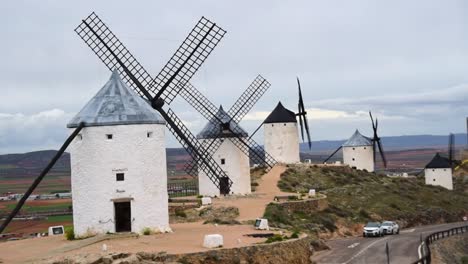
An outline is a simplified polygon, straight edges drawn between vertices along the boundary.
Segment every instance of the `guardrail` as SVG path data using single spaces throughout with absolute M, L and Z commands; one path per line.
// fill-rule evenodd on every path
M 421 244 L 420 247 L 421 251 L 422 251 L 420 259 L 419 259 L 411 264 L 430 264 L 431 262 L 431 256 L 430 245 L 434 242 L 440 239 L 441 239 L 455 235 L 466 233 L 468 233 L 468 225 L 464 225 L 466 226 L 457 227 L 446 230 L 435 232 L 428 235 Z

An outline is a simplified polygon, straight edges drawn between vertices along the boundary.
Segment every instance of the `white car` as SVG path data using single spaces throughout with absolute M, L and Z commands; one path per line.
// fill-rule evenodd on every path
M 399 234 L 400 229 L 398 224 L 396 222 L 390 221 L 385 221 L 382 223 L 383 231 L 384 229 L 384 234 Z
M 363 233 L 363 237 L 376 236 L 383 236 L 384 234 L 383 228 L 380 222 L 369 222 L 364 226 Z

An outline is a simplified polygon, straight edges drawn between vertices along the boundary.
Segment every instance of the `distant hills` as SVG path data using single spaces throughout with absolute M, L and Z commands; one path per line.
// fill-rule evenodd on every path
M 46 150 L 44 151 L 38 151 L 21 154 L 12 154 L 0 155 L 0 179 L 13 179 L 19 177 L 37 176 L 57 152 L 54 150 Z M 412 135 L 410 136 L 402 136 L 382 137 L 382 141 L 385 149 L 389 156 L 388 158 L 392 160 L 391 151 L 395 151 L 417 149 L 446 149 L 448 144 L 448 136 L 430 135 Z M 181 148 L 168 148 L 166 152 L 167 156 L 168 171 L 171 176 L 184 175 L 183 169 L 185 164 L 190 158 L 185 150 Z M 345 140 L 339 140 L 329 141 L 326 140 L 322 141 L 313 141 L 311 155 L 317 155 L 316 160 L 322 160 L 332 151 L 345 142 Z M 52 172 L 61 173 L 65 175 L 70 174 L 70 154 L 64 153 L 52 170 Z M 467 139 L 466 134 L 455 134 L 455 142 L 458 148 L 467 144 Z M 395 159 L 404 158 L 407 162 L 410 157 L 406 154 L 398 152 Z M 425 162 L 432 157 L 434 151 L 429 151 L 426 155 L 421 163 Z M 301 152 L 309 152 L 307 145 L 303 143 L 301 145 Z M 341 155 L 338 152 L 337 158 Z
M 382 137 L 381 139 L 385 150 L 400 150 L 411 149 L 434 148 L 447 148 L 448 144 L 448 135 L 405 135 L 403 136 L 396 136 Z M 347 140 L 336 140 L 332 141 L 328 140 L 324 140 L 320 141 L 312 141 L 312 152 L 325 152 L 334 150 L 344 143 Z M 455 144 L 458 146 L 463 146 L 467 144 L 467 134 L 463 133 L 455 134 Z M 309 152 L 307 143 L 301 143 L 300 146 L 301 152 Z

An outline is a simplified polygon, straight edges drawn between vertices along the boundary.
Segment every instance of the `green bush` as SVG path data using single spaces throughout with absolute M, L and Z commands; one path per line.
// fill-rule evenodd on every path
M 186 218 L 187 216 L 187 215 L 184 210 L 175 210 L 175 214 L 176 216 Z
M 147 227 L 143 228 L 143 232 L 142 230 L 143 235 L 150 235 L 151 233 L 151 229 Z
M 265 242 L 266 243 L 270 243 L 282 241 L 284 240 L 283 236 L 279 235 L 280 234 L 276 234 L 268 238 Z
M 468 256 L 462 256 L 461 259 L 460 258 L 462 264 L 468 264 Z
M 65 230 L 65 235 L 67 240 L 74 240 L 75 238 L 74 228 L 72 227 L 66 227 Z
M 298 232 L 295 232 L 291 234 L 290 238 L 292 239 L 299 238 L 299 236 Z

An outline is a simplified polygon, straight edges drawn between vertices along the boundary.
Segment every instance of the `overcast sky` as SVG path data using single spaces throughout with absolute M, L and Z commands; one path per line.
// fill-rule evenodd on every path
M 297 108 L 296 76 L 300 77 L 313 140 L 349 138 L 357 127 L 365 134 L 370 135 L 371 128 L 367 113 L 370 108 L 379 119 L 381 136 L 420 134 L 447 134 L 451 132 L 465 132 L 465 118 L 468 114 L 468 1 L 271 1 L 13 1 L 3 2 L 0 11 L 0 153 L 22 152 L 60 147 L 67 134 L 66 124 L 107 81 L 111 74 L 94 54 L 72 30 L 94 10 L 152 75 L 156 75 L 202 15 L 226 29 L 228 33 L 190 82 L 217 104 L 223 104 L 227 110 L 258 73 L 262 75 L 273 85 L 241 124 L 247 131 L 252 132 L 280 100 L 293 111 Z M 180 98 L 172 107 L 196 134 L 206 121 Z M 178 147 L 175 138 L 168 137 L 168 147 Z M 259 131 L 255 138 L 261 144 L 264 131 Z

